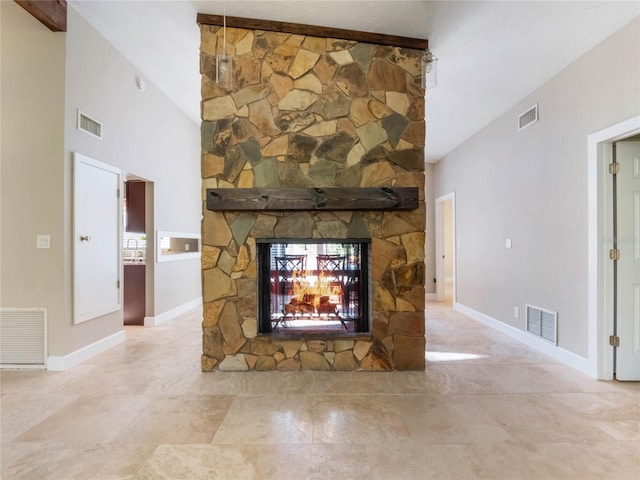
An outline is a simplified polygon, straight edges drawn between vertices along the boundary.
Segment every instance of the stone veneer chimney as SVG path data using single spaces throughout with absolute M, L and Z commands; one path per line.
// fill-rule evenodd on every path
M 425 307 L 424 92 L 420 86 L 420 58 L 423 51 L 342 40 L 256 30 L 227 28 L 227 51 L 233 59 L 235 83 L 231 91 L 222 91 L 215 83 L 215 55 L 221 49 L 222 28 L 201 24 L 202 122 L 202 161 L 203 199 L 206 188 L 296 187 L 419 187 L 420 195 L 419 208 L 413 211 L 329 212 L 210 212 L 203 206 L 202 239 L 202 275 L 204 308 L 202 370 L 423 370 L 425 365 L 424 311 Z M 370 334 L 308 339 L 257 335 L 257 307 L 256 238 L 371 238 L 372 313 Z

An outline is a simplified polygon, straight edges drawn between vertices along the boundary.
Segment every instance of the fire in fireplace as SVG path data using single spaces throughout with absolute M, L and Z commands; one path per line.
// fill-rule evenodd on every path
M 263 334 L 285 335 L 332 334 L 339 335 L 369 332 L 369 239 L 257 239 L 259 314 L 259 331 Z

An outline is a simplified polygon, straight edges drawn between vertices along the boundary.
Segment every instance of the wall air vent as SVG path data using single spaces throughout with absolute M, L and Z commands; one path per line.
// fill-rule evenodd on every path
M 44 367 L 46 363 L 47 347 L 46 316 L 47 311 L 43 308 L 13 308 L 1 307 L 0 312 L 0 367 L 5 368 L 24 368 L 28 366 L 35 367 Z
M 557 346 L 557 312 L 555 312 L 531 305 L 527 304 L 526 307 L 526 328 L 528 332 L 541 338 Z
M 99 122 L 89 117 L 80 111 L 78 110 L 77 128 L 82 131 L 91 135 L 99 139 L 102 139 L 102 124 Z
M 538 104 L 531 107 L 526 111 L 519 115 L 518 120 L 518 131 L 522 130 L 537 122 L 539 118 L 538 117 Z

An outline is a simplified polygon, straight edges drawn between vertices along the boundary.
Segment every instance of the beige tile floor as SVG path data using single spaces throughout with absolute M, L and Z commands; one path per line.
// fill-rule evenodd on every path
M 640 479 L 640 385 L 596 381 L 572 370 L 436 302 L 427 307 L 427 367 L 425 372 L 366 373 L 362 372 L 200 373 L 200 311 L 193 311 L 156 328 L 126 327 L 126 342 L 66 372 L 1 371 L 1 479 L 220 479 L 227 480 L 352 479 L 388 480 L 414 479 Z

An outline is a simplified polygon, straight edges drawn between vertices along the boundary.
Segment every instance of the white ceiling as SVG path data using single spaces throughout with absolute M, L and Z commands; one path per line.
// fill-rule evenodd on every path
M 170 0 L 158 1 L 68 0 L 70 4 L 128 59 L 138 68 L 141 76 L 154 84 L 196 122 L 200 122 L 199 30 L 196 21 L 196 12 L 233 16 L 325 26 L 428 39 L 431 51 L 438 57 L 438 86 L 426 93 L 427 146 L 425 159 L 430 163 L 440 159 L 505 111 L 558 73 L 573 61 L 640 14 L 640 1 L 520 1 L 332 0 L 227 0 Z

